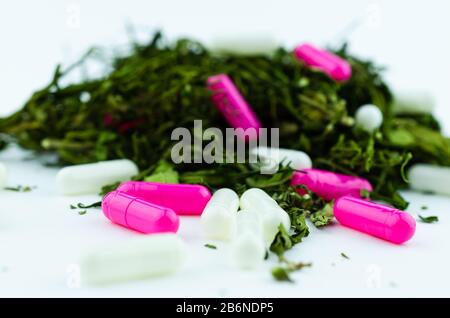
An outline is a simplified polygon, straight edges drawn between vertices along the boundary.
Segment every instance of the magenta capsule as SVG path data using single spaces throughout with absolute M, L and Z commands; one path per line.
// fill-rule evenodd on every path
M 117 191 L 109 192 L 103 199 L 102 204 L 102 210 L 105 216 L 114 223 L 118 224 L 131 229 L 147 234 L 152 233 L 177 232 L 179 225 L 179 217 L 172 209 L 160 206 Z
M 201 215 L 206 205 L 211 197 L 211 192 L 205 187 L 201 185 L 185 184 L 168 184 L 152 182 L 147 182 L 129 181 L 121 184 L 116 190 L 142 199 L 149 202 L 169 208 L 176 212 L 179 215 Z
M 345 81 L 350 79 L 352 74 L 352 70 L 350 65 L 347 61 L 336 55 L 328 51 L 319 49 L 309 44 L 302 44 L 295 48 L 294 52 L 295 56 L 307 66 L 319 69 L 320 70 L 336 81 Z
M 408 213 L 390 207 L 349 196 L 345 196 L 338 199 L 334 204 L 333 210 L 335 218 L 343 225 L 368 234 L 397 244 L 401 244 L 409 240 L 415 234 L 416 223 L 413 217 Z
M 291 181 L 291 186 L 305 185 L 309 190 L 328 201 L 344 196 L 350 195 L 356 197 L 361 197 L 361 190 L 366 190 L 371 192 L 373 189 L 369 181 L 365 179 L 358 177 L 336 173 L 328 171 L 316 169 L 305 169 L 303 170 L 294 172 Z M 304 190 L 299 188 L 297 192 L 301 194 L 305 194 Z
M 209 89 L 213 92 L 212 99 L 216 106 L 223 115 L 228 123 L 234 128 L 241 128 L 246 131 L 246 134 L 240 131 L 236 132 L 237 136 L 245 140 L 253 140 L 257 139 L 261 125 L 261 124 L 254 112 L 240 93 L 230 78 L 225 74 L 219 74 L 208 78 L 207 82 Z

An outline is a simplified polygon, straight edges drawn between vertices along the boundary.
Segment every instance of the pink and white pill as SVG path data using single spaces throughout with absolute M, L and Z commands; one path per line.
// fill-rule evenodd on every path
M 112 222 L 136 231 L 147 234 L 154 233 L 177 232 L 179 225 L 179 216 L 170 208 L 160 206 L 117 191 L 109 192 L 103 199 L 102 204 L 102 210 L 105 216 Z
M 238 130 L 236 133 L 240 139 L 247 140 L 253 140 L 257 139 L 261 125 L 259 120 L 249 105 L 243 97 L 228 75 L 224 74 L 220 74 L 209 77 L 207 81 L 208 87 L 213 93 L 212 98 L 213 102 L 222 114 L 228 123 L 234 128 L 240 128 L 244 130 L 244 132 Z
M 409 214 L 391 207 L 386 206 L 365 200 L 349 196 L 345 196 L 338 199 L 334 204 L 333 210 L 335 218 L 343 225 L 365 233 L 391 242 L 397 244 L 401 244 L 411 239 L 415 232 L 416 223 L 413 217 Z
M 130 195 L 155 204 L 169 208 L 179 215 L 201 215 L 207 204 L 211 198 L 211 193 L 206 186 L 190 184 L 169 184 L 153 182 L 147 182 L 129 181 L 121 184 L 116 190 L 117 191 Z
M 347 61 L 336 55 L 328 51 L 317 48 L 309 44 L 303 44 L 296 47 L 294 51 L 294 55 L 307 66 L 318 69 L 325 73 L 331 78 L 336 81 L 346 81 L 351 78 L 352 72 L 351 65 Z
M 361 197 L 361 190 L 366 190 L 370 193 L 373 189 L 369 181 L 363 178 L 347 175 L 332 172 L 318 169 L 305 169 L 303 170 L 294 172 L 291 181 L 291 185 L 294 186 L 302 185 L 306 186 L 309 190 L 328 201 L 344 196 Z M 303 189 L 300 188 L 296 191 L 301 194 L 306 194 Z

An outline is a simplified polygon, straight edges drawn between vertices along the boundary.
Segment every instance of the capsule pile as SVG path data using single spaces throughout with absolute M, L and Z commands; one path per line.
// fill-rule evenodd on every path
M 239 196 L 233 189 L 223 188 L 216 190 L 212 195 L 208 188 L 199 184 L 172 184 L 129 180 L 139 172 L 137 166 L 131 160 L 114 160 L 64 168 L 57 175 L 56 182 L 59 193 L 67 195 L 98 193 L 103 186 L 116 182 L 122 182 L 115 191 L 107 193 L 101 202 L 104 216 L 113 223 L 138 232 L 151 235 L 128 241 L 111 248 L 103 248 L 87 254 L 83 259 L 82 268 L 88 283 L 101 284 L 137 279 L 172 273 L 180 268 L 185 259 L 186 247 L 177 234 L 181 215 L 199 216 L 204 239 L 230 242 L 230 262 L 241 269 L 250 270 L 259 267 L 282 226 L 288 232 L 291 228 L 291 216 L 268 194 L 260 188 L 249 188 Z M 370 201 L 363 196 L 363 192 L 370 193 L 373 189 L 370 183 L 362 178 L 315 169 L 309 155 L 300 151 L 259 146 L 251 149 L 251 155 L 259 161 L 262 171 L 269 171 L 280 166 L 288 166 L 294 170 L 290 183 L 303 196 L 306 189 L 328 201 L 334 201 L 333 212 L 338 222 L 347 227 L 398 244 L 408 241 L 414 235 L 416 223 L 408 213 Z M 241 129 L 242 134 L 237 136 L 246 141 L 258 140 L 262 123 L 226 73 L 210 76 L 206 85 L 212 92 L 212 100 L 231 127 Z M 306 44 L 296 47 L 294 55 L 308 66 L 322 72 L 337 82 L 349 80 L 352 74 L 350 63 L 331 53 Z M 450 174 L 449 169 L 420 165 L 411 167 L 409 174 L 414 189 L 449 194 L 443 185 Z M 375 105 L 363 105 L 355 112 L 356 127 L 373 134 L 383 123 L 382 111 Z M 6 168 L 0 163 L 0 187 L 6 184 Z M 245 130 L 251 130 L 254 134 L 247 134 Z M 421 182 L 427 178 L 435 181 Z

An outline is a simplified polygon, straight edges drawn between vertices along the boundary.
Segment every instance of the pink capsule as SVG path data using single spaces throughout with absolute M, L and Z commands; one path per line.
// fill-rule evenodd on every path
M 347 61 L 336 55 L 328 51 L 319 49 L 309 44 L 302 44 L 295 48 L 294 53 L 296 57 L 306 65 L 320 70 L 327 74 L 328 76 L 337 81 L 345 81 L 350 79 L 352 74 L 352 70 L 350 65 Z
M 413 217 L 408 213 L 390 207 L 349 196 L 345 196 L 338 199 L 334 204 L 334 215 L 339 222 L 343 225 L 368 234 L 397 244 L 401 244 L 409 240 L 415 234 L 416 223 Z
M 234 128 L 241 128 L 248 131 L 245 133 L 238 131 L 236 133 L 238 137 L 244 140 L 253 140 L 257 139 L 261 125 L 261 124 L 254 112 L 242 96 L 230 78 L 225 74 L 221 74 L 209 77 L 207 81 L 209 89 L 213 92 L 212 99 L 216 106 L 223 115 L 228 123 Z
M 160 206 L 117 191 L 114 191 L 107 194 L 102 201 L 102 210 L 105 216 L 110 220 L 115 223 L 134 230 L 147 234 L 152 233 L 173 232 L 177 232 L 179 225 L 179 217 L 172 209 Z
M 291 181 L 291 186 L 305 185 L 309 190 L 328 201 L 344 196 L 350 195 L 356 197 L 361 197 L 361 190 L 366 190 L 370 192 L 373 190 L 370 182 L 365 179 L 358 177 L 336 173 L 328 171 L 316 169 L 305 169 L 303 170 L 294 172 Z M 301 194 L 305 194 L 304 189 L 298 189 L 297 192 Z
M 145 182 L 129 181 L 121 184 L 116 190 L 142 199 L 149 202 L 169 208 L 176 212 L 179 215 L 201 215 L 206 205 L 211 197 L 211 192 L 205 187 L 201 185 L 183 184 L 168 184 L 152 182 Z

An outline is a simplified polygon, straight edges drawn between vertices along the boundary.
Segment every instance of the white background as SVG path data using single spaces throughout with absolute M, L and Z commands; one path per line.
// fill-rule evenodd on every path
M 192 256 L 185 268 L 173 277 L 103 288 L 76 287 L 70 284 L 72 264 L 76 264 L 86 248 L 105 241 L 113 243 L 136 234 L 109 224 L 97 210 L 81 217 L 67 207 L 70 203 L 94 201 L 96 197 L 68 198 L 57 196 L 54 186 L 55 169 L 44 168 L 36 162 L 25 160 L 28 154 L 13 149 L 0 155 L 0 160 L 8 166 L 11 185 L 22 184 L 38 185 L 37 189 L 30 193 L 0 192 L 0 296 L 294 296 L 450 296 L 448 268 L 450 264 L 448 249 L 450 237 L 449 199 L 409 193 L 412 214 L 438 215 L 441 221 L 435 225 L 418 224 L 417 235 L 406 246 L 395 246 L 336 225 L 320 231 L 312 230 L 311 236 L 288 255 L 291 259 L 314 262 L 313 267 L 295 275 L 296 284 L 280 284 L 272 281 L 268 270 L 276 261 L 269 261 L 260 271 L 249 273 L 235 271 L 226 261 L 226 246 L 220 245 L 217 251 L 204 248 L 197 220 L 190 218 L 183 219 L 180 233 L 189 244 Z M 352 52 L 363 57 L 374 58 L 379 63 L 388 67 L 386 78 L 395 89 L 418 89 L 430 92 L 437 101 L 436 115 L 442 120 L 446 133 L 450 133 L 450 95 L 448 76 L 450 69 L 449 19 L 450 5 L 447 1 L 349 1 L 241 1 L 173 1 L 86 1 L 26 1 L 0 1 L 0 114 L 5 115 L 17 109 L 24 103 L 33 91 L 47 84 L 57 63 L 70 64 L 91 46 L 120 47 L 129 42 L 125 25 L 132 23 L 140 39 L 147 39 L 156 28 L 162 28 L 171 39 L 185 34 L 209 43 L 216 35 L 263 32 L 271 34 L 289 48 L 302 41 L 310 41 L 320 45 L 339 44 L 344 36 L 350 41 Z M 343 251 L 352 259 L 346 260 L 339 255 Z M 424 204 L 430 208 L 427 212 L 419 209 Z

